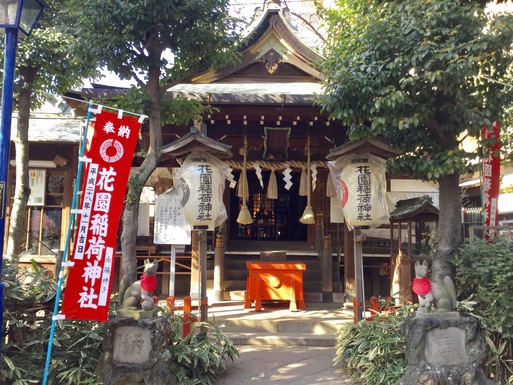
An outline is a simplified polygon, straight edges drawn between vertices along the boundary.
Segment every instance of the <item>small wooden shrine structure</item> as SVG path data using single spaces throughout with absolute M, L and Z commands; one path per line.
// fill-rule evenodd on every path
M 390 213 L 390 251 L 392 263 L 391 267 L 392 273 L 391 291 L 396 299 L 413 297 L 411 287 L 414 276 L 413 267 L 414 260 L 425 259 L 430 259 L 429 254 L 430 247 L 429 242 L 432 233 L 436 230 L 439 214 L 439 210 L 433 204 L 431 197 L 426 195 L 418 198 L 414 198 L 398 201 L 396 205 L 396 209 Z

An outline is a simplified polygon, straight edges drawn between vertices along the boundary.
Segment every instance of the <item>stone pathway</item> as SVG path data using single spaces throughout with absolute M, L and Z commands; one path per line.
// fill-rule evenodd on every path
M 333 367 L 333 359 L 335 355 L 335 347 L 292 347 L 270 346 L 245 346 L 236 346 L 241 356 L 237 360 L 228 364 L 227 371 L 217 380 L 216 385 L 263 384 L 283 384 L 306 385 L 318 384 L 327 385 L 344 384 L 349 385 L 353 383 L 341 367 Z

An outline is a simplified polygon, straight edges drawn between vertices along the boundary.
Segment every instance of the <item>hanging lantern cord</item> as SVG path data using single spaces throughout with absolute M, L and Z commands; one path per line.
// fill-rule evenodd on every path
M 307 205 L 301 218 L 300 217 L 300 222 L 304 224 L 315 224 L 315 217 L 311 205 L 311 172 L 310 165 L 311 161 L 310 140 L 310 136 L 308 136 L 307 145 Z
M 309 135 L 307 142 L 307 206 L 311 206 L 311 164 L 310 141 L 310 137 Z
M 247 167 L 247 139 L 244 135 L 244 145 L 243 164 L 241 180 L 242 180 L 242 206 L 238 217 L 237 222 L 244 225 L 251 224 L 253 220 L 246 203 L 248 198 L 247 183 L 246 169 Z
M 248 137 L 244 136 L 244 149 L 243 160 L 242 181 L 243 184 L 242 189 L 242 194 L 243 204 L 247 204 L 247 198 L 248 198 L 246 189 L 247 179 L 246 171 L 247 163 L 247 138 Z

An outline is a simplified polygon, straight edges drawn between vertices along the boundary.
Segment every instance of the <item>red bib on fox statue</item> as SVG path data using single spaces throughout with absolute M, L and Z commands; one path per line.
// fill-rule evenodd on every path
M 141 288 L 147 291 L 148 292 L 153 292 L 157 287 L 157 277 L 155 276 L 151 276 L 144 274 L 143 273 L 141 280 Z
M 412 288 L 413 292 L 422 297 L 423 297 L 430 292 L 432 288 L 431 283 L 427 277 L 425 278 L 414 278 L 412 285 Z

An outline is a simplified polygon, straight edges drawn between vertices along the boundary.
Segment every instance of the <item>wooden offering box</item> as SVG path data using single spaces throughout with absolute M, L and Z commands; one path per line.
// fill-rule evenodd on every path
M 262 311 L 262 300 L 290 300 L 290 311 L 297 311 L 298 307 L 304 310 L 305 306 L 303 291 L 303 271 L 307 269 L 305 264 L 297 263 L 257 262 L 247 262 L 247 267 L 249 271 L 249 276 L 247 280 L 244 308 L 251 308 L 251 300 L 255 300 L 255 311 Z

